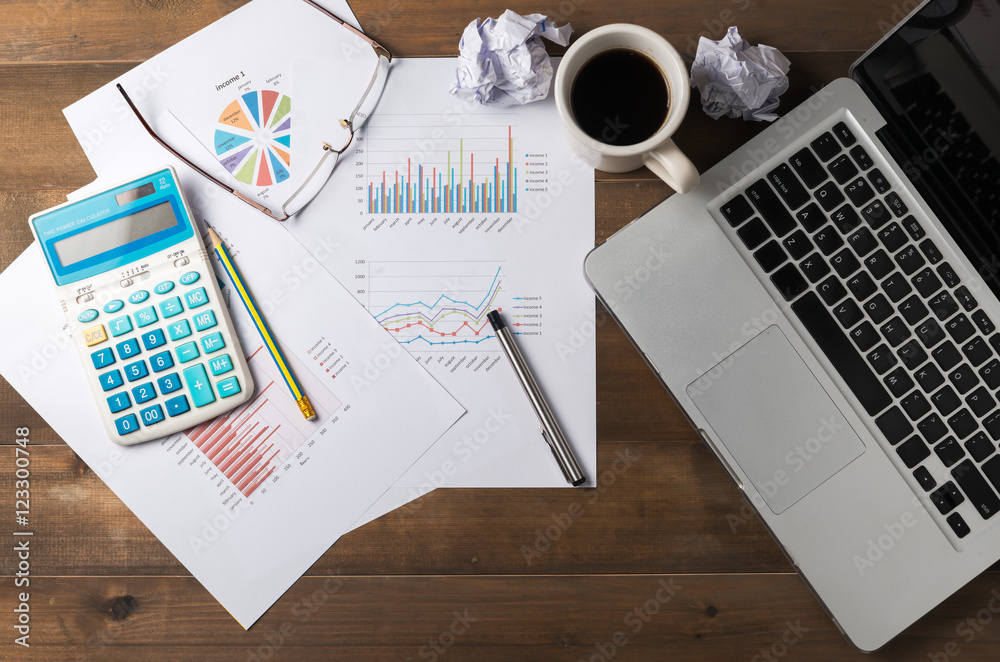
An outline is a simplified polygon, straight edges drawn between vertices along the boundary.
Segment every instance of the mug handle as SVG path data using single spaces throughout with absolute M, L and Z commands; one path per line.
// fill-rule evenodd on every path
M 665 143 L 656 149 L 646 154 L 643 159 L 644 165 L 679 193 L 687 193 L 694 189 L 698 184 L 700 177 L 698 172 L 694 165 L 677 147 L 671 139 L 667 139 Z

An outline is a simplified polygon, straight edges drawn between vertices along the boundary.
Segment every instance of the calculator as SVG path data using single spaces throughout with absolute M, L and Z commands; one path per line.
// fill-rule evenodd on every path
M 173 169 L 168 166 L 129 182 L 31 216 L 29 223 L 46 259 L 109 439 L 118 444 L 130 445 L 159 438 L 195 426 L 245 402 L 253 393 L 253 382 L 211 263 Z

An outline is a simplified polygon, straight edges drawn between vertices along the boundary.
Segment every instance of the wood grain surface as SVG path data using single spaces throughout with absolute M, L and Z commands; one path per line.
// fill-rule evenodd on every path
M 0 554 L 0 659 L 5 660 L 807 660 L 851 660 L 865 657 L 847 644 L 713 458 L 614 323 L 600 312 L 596 334 L 599 477 L 596 489 L 438 490 L 345 536 L 325 553 L 250 631 L 245 632 L 6 382 L 0 382 L 0 495 L 11 512 L 14 504 L 14 429 L 23 425 L 31 430 L 33 543 L 30 589 L 14 589 L 17 560 L 8 543 Z M 95 178 L 83 152 L 63 118 L 61 109 L 244 3 L 236 1 L 120 0 L 7 0 L 1 3 L 4 27 L 0 41 L 0 269 L 10 264 L 32 241 L 25 219 Z M 364 28 L 400 56 L 454 56 L 462 29 L 474 17 L 498 16 L 506 8 L 572 22 L 578 34 L 609 22 L 633 22 L 654 28 L 690 58 L 701 34 L 717 39 L 733 23 L 749 40 L 779 47 L 792 61 L 791 88 L 781 100 L 787 110 L 836 77 L 916 3 L 912 0 L 779 1 L 775 0 L 547 0 L 505 4 L 494 2 L 355 0 L 352 5 Z M 1000 575 L 994 567 L 966 586 L 896 640 L 865 660 L 997 660 L 999 631 L 988 606 L 1000 592 Z M 647 170 L 617 175 L 597 172 L 597 243 L 672 192 Z M 703 171 L 759 131 L 761 125 L 732 120 L 711 121 L 698 109 L 696 97 L 675 141 Z M 31 648 L 13 644 L 20 590 L 31 591 Z M 3 323 L 16 323 L 18 311 L 3 311 Z M 557 526 L 571 512 L 578 514 L 569 526 Z

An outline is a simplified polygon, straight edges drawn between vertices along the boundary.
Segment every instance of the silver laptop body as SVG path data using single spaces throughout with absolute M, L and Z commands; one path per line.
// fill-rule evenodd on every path
M 969 259 L 911 181 L 913 163 L 898 164 L 878 134 L 887 122 L 856 82 L 846 78 L 834 81 L 703 175 L 694 193 L 672 196 L 610 238 L 587 257 L 584 271 L 595 292 L 738 486 L 794 566 L 849 641 L 862 651 L 876 650 L 1000 558 L 1000 495 L 1000 457 L 994 432 L 1000 437 L 1000 406 L 989 368 L 1000 355 L 988 323 L 1000 323 L 1000 302 L 985 280 L 981 257 Z M 849 162 L 838 176 L 858 171 L 840 183 L 831 170 L 842 156 Z M 853 255 L 860 267 L 855 280 L 846 261 Z M 941 283 L 930 293 L 926 270 Z M 855 353 L 845 360 L 841 355 L 846 342 Z M 925 315 L 912 311 L 923 302 Z

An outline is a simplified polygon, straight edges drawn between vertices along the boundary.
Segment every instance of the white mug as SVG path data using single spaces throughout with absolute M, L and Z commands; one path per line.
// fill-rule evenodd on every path
M 574 152 L 586 163 L 597 169 L 609 172 L 627 172 L 645 166 L 679 193 L 689 192 L 697 186 L 700 177 L 694 165 L 676 146 L 670 137 L 680 125 L 687 110 L 690 94 L 687 70 L 679 53 L 660 35 L 646 28 L 630 24 L 610 24 L 595 29 L 585 34 L 568 49 L 557 70 L 555 84 L 555 100 L 562 122 L 565 136 Z M 573 84 L 581 68 L 597 54 L 609 50 L 622 48 L 637 51 L 651 59 L 663 74 L 668 87 L 669 110 L 663 125 L 648 139 L 632 145 L 613 145 L 604 143 L 588 135 L 575 120 L 570 103 Z

